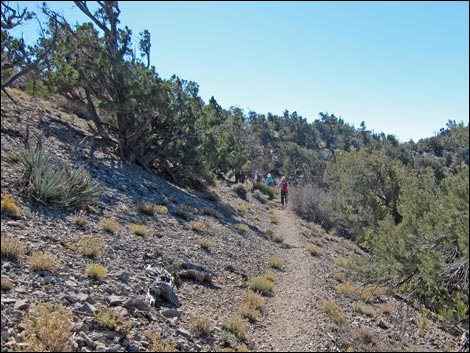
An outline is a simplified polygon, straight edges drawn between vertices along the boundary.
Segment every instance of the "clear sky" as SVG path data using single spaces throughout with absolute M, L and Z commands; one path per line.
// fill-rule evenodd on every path
M 319 118 L 319 112 L 334 114 L 357 129 L 363 120 L 368 129 L 394 135 L 402 142 L 433 136 L 450 120 L 469 122 L 469 3 L 465 1 L 393 1 L 377 2 L 347 1 L 309 2 L 281 1 L 209 2 L 120 1 L 121 26 L 127 26 L 133 31 L 135 44 L 139 33 L 146 29 L 151 33 L 151 63 L 162 78 L 169 78 L 172 74 L 199 83 L 201 96 L 206 103 L 213 95 L 222 107 L 238 106 L 248 112 L 283 114 L 284 110 L 296 111 L 310 122 Z M 47 2 L 52 9 L 59 10 L 71 23 L 82 22 L 85 18 L 72 2 Z M 35 11 L 40 2 L 22 2 L 23 6 Z

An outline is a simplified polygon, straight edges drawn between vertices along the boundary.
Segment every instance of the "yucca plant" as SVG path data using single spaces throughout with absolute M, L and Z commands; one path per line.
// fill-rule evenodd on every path
M 73 207 L 83 203 L 93 202 L 99 196 L 99 184 L 93 180 L 85 170 L 81 169 L 71 169 L 67 167 L 51 161 L 39 145 L 34 148 L 29 147 L 22 155 L 20 159 L 25 169 L 25 177 L 29 185 L 29 190 L 32 196 L 40 203 L 56 207 L 63 208 Z

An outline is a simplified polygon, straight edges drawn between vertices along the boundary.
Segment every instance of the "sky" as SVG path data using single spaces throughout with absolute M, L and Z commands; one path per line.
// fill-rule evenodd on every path
M 372 2 L 354 1 L 219 1 L 174 1 L 119 1 L 121 26 L 129 26 L 133 33 L 134 42 L 138 43 L 138 34 L 146 29 L 151 33 L 151 62 L 161 78 L 170 78 L 174 73 L 181 78 L 198 83 L 201 98 L 207 103 L 212 95 L 225 110 L 235 105 L 247 112 L 282 114 L 286 110 L 297 113 L 311 122 L 319 118 L 319 112 L 333 114 L 356 128 L 364 121 L 368 130 L 394 135 L 402 142 L 434 136 L 450 121 L 469 123 L 469 3 L 465 1 L 376 1 Z M 47 3 L 73 24 L 89 20 L 70 1 L 57 1 Z M 36 12 L 41 2 L 27 1 L 20 4 Z M 26 40 L 35 36 L 35 31 L 24 27 L 23 34 Z

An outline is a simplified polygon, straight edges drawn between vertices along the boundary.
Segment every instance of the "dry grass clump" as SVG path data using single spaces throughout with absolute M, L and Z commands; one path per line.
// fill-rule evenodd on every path
M 25 246 L 23 241 L 9 237 L 1 237 L 1 257 L 4 258 L 11 260 L 18 260 L 18 258 L 24 255 L 25 251 Z
M 246 321 L 238 317 L 233 317 L 228 319 L 223 323 L 222 328 L 228 332 L 233 334 L 239 338 L 244 340 L 246 337 Z
M 235 227 L 238 231 L 242 233 L 246 233 L 249 229 L 248 225 L 241 223 L 237 224 L 236 223 Z
M 344 295 L 348 297 L 355 298 L 359 296 L 359 288 L 356 286 L 349 283 L 342 283 L 337 286 L 336 287 L 339 292 Z
M 7 291 L 9 290 L 13 287 L 13 283 L 9 278 L 1 276 L 1 290 Z
M 335 272 L 332 276 L 333 279 L 339 282 L 344 283 L 346 280 L 346 275 L 342 272 Z
M 353 303 L 353 311 L 355 312 L 364 314 L 370 317 L 372 317 L 376 315 L 376 311 L 374 307 L 372 306 L 359 301 L 357 301 Z
M 371 328 L 366 326 L 361 327 L 353 328 L 354 327 L 344 328 L 344 332 L 339 339 L 341 348 L 343 348 L 343 351 L 356 352 L 388 352 L 397 351 L 397 347 L 391 345 L 377 335 Z M 412 346 L 411 351 L 415 351 Z
M 209 208 L 203 208 L 201 211 L 203 215 L 208 215 L 213 217 L 219 219 L 223 217 L 221 213 L 218 210 Z
M 392 314 L 394 310 L 393 306 L 387 303 L 381 303 L 379 306 L 383 313 L 387 315 L 391 315 Z
M 284 266 L 284 262 L 281 258 L 274 256 L 268 258 L 267 262 L 270 267 L 278 269 L 282 269 L 283 264 Z
M 103 308 L 95 311 L 94 315 L 94 319 L 97 324 L 102 327 L 106 329 L 115 331 L 125 335 L 131 328 L 131 324 L 128 319 L 111 308 Z
M 280 220 L 278 216 L 276 214 L 272 213 L 271 212 L 269 216 L 271 220 L 271 223 L 275 224 L 279 224 Z
M 191 221 L 189 224 L 190 228 L 194 231 L 199 232 L 204 232 L 206 231 L 206 227 L 202 222 L 196 221 Z
M 8 152 L 6 153 L 5 154 L 5 160 L 11 164 L 18 164 L 20 161 L 20 157 L 17 153 L 13 152 Z
M 196 336 L 200 337 L 209 335 L 211 331 L 211 324 L 209 319 L 202 317 L 194 317 L 190 322 L 191 328 L 191 332 Z
M 150 352 L 174 352 L 176 348 L 175 344 L 165 339 L 162 339 L 159 334 L 149 331 L 145 331 L 143 334 L 144 336 L 147 340 L 149 344 L 147 350 Z
M 246 305 L 251 308 L 258 309 L 259 309 L 264 306 L 265 302 L 265 300 L 261 295 L 257 293 L 252 291 L 248 291 L 248 292 L 244 297 L 242 301 L 242 303 Z
M 93 258 L 97 257 L 103 252 L 105 247 L 105 243 L 104 239 L 100 237 L 90 236 L 82 236 L 78 243 L 78 250 L 82 255 L 87 256 Z
M 118 230 L 120 226 L 118 222 L 115 219 L 111 218 L 102 218 L 100 222 L 101 228 L 106 232 L 113 234 Z
M 323 309 L 324 311 L 336 324 L 341 325 L 345 322 L 345 316 L 341 309 L 337 304 L 332 301 L 331 301 L 325 300 L 327 301 L 323 301 Z
M 101 280 L 105 278 L 108 272 L 107 268 L 102 265 L 94 263 L 90 263 L 92 264 L 87 265 L 86 272 L 87 277 L 88 277 L 95 280 Z
M 188 205 L 183 205 L 175 210 L 174 213 L 177 216 L 186 220 L 187 220 L 191 219 L 193 211 L 192 207 Z
M 8 194 L 4 193 L 3 195 L 2 193 L 1 208 L 1 213 L 7 215 L 11 217 L 18 217 L 20 214 L 20 209 L 18 205 L 15 202 L 12 196 Z
M 242 213 L 247 212 L 249 208 L 248 207 L 247 205 L 242 203 L 238 203 L 236 207 L 236 209 L 237 211 Z
M 367 286 L 362 292 L 360 296 L 361 300 L 362 300 L 367 303 L 371 303 L 377 301 L 379 301 L 381 297 L 385 294 L 386 290 L 382 287 L 372 286 Z
M 85 227 L 87 224 L 87 219 L 83 214 L 82 212 L 81 212 L 76 215 L 72 217 L 72 223 L 81 228 L 85 228 Z
M 337 257 L 332 259 L 333 262 L 336 266 L 341 267 L 347 269 L 351 268 L 352 264 L 353 263 L 351 259 L 349 259 L 342 257 Z
M 64 308 L 61 304 L 40 303 L 30 308 L 20 324 L 24 329 L 24 339 L 27 346 L 27 351 L 40 352 L 72 352 L 72 346 L 71 341 L 73 324 L 70 311 Z
M 206 237 L 202 237 L 202 238 L 197 239 L 197 244 L 203 249 L 207 250 L 212 246 L 212 242 L 207 238 Z
M 247 319 L 251 322 L 255 322 L 260 315 L 261 315 L 260 311 L 250 307 L 244 304 L 241 304 L 239 309 L 239 313 L 243 318 Z
M 265 276 L 259 276 L 253 278 L 249 281 L 249 285 L 250 289 L 256 292 L 258 292 L 264 295 L 268 295 L 271 294 L 274 285 L 273 281 L 269 279 Z
M 139 224 L 131 224 L 129 227 L 132 233 L 139 236 L 145 236 L 147 233 L 148 235 L 149 230 L 145 225 Z
M 30 260 L 30 265 L 32 270 L 37 271 L 49 271 L 53 272 L 57 267 L 57 257 L 50 253 L 46 253 L 39 251 L 37 251 L 32 253 Z
M 316 245 L 312 244 L 308 244 L 305 248 L 312 256 L 319 256 L 323 254 L 324 252 L 321 248 Z
M 138 202 L 137 205 L 137 210 L 141 213 L 152 216 L 153 215 L 155 214 L 155 205 L 151 203 L 147 202 Z
M 155 207 L 155 211 L 159 214 L 168 214 L 168 208 L 164 205 L 156 205 Z

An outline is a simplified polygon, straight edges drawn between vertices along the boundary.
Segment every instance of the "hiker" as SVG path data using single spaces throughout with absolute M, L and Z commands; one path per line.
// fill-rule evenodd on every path
M 284 208 L 288 207 L 287 206 L 287 202 L 288 188 L 289 186 L 285 176 L 283 176 L 278 186 L 278 189 L 281 194 L 281 203 Z
M 276 184 L 275 180 L 274 179 L 270 173 L 267 175 L 267 179 L 265 180 L 265 184 L 269 186 L 274 188 Z

